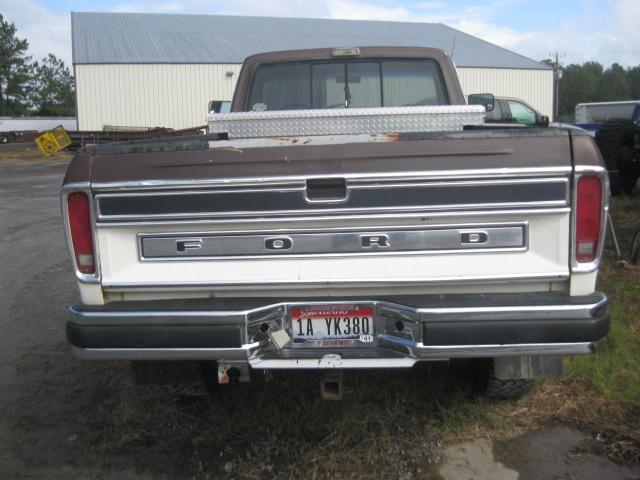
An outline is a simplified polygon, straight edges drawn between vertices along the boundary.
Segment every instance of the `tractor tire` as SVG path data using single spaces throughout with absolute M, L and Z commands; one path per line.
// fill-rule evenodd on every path
M 9 134 L 0 134 L 0 144 L 5 144 L 9 143 L 10 139 Z
M 634 156 L 635 156 L 635 148 L 631 145 L 625 145 L 621 148 L 620 153 L 621 165 L 627 166 L 628 170 L 620 180 L 621 189 L 626 193 L 631 193 L 636 186 L 638 179 L 640 176 L 640 163 L 636 163 Z
M 633 161 L 633 150 L 634 134 L 638 128 L 629 120 L 614 120 L 606 122 L 597 132 L 595 139 L 603 157 L 606 166 L 610 174 L 610 187 L 612 195 L 617 195 L 623 193 L 629 193 L 634 187 L 640 173 L 640 168 Z
M 618 171 L 609 171 L 609 187 L 611 195 L 614 196 L 620 195 L 623 191 L 621 183 L 621 179 Z

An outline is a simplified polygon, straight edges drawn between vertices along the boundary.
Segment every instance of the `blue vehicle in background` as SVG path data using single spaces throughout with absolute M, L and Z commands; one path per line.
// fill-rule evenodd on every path
M 640 177 L 640 100 L 632 101 L 586 103 L 576 104 L 576 125 L 591 132 L 601 152 L 610 175 L 611 189 L 611 194 L 630 193 Z

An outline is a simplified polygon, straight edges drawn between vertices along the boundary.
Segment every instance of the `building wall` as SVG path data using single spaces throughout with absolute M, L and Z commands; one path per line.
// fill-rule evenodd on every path
M 78 109 L 78 129 L 83 130 L 102 130 L 105 125 L 123 127 L 166 127 L 178 129 L 206 125 L 206 109 L 210 100 L 231 100 L 241 65 L 237 64 L 104 64 L 100 65 L 75 65 Z M 522 99 L 545 115 L 551 115 L 553 107 L 553 72 L 544 70 L 530 70 L 475 68 L 459 68 L 458 72 L 465 94 L 476 93 L 492 93 L 497 96 L 508 96 Z M 226 72 L 234 72 L 230 77 Z
M 75 65 L 77 93 L 78 119 L 79 130 L 102 130 L 105 125 L 125 127 L 165 127 L 177 129 L 205 125 L 208 103 L 212 100 L 230 100 L 240 68 L 238 64 L 101 64 L 99 65 Z M 227 76 L 226 72 L 233 72 L 233 76 Z
M 491 93 L 496 96 L 511 97 L 522 99 L 544 115 L 552 117 L 553 109 L 553 70 L 502 69 L 480 68 L 458 68 L 458 73 L 465 95 L 476 93 Z

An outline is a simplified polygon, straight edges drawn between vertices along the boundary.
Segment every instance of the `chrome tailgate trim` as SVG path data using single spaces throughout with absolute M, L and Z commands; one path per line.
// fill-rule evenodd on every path
M 159 219 L 173 220 L 215 218 L 285 217 L 296 215 L 332 215 L 366 213 L 472 211 L 511 208 L 526 208 L 565 207 L 569 205 L 570 191 L 568 177 L 562 177 L 445 181 L 430 181 L 356 182 L 346 179 L 344 200 L 313 201 L 308 198 L 306 183 L 274 185 L 266 187 L 231 187 L 214 189 L 151 191 L 109 192 L 96 194 L 97 216 L 98 222 L 126 221 L 139 221 Z
M 514 225 L 478 225 L 454 228 L 411 228 L 385 227 L 362 229 L 351 231 L 304 231 L 256 232 L 176 233 L 164 233 L 142 234 L 138 235 L 140 261 L 187 260 L 237 258 L 255 258 L 315 255 L 327 256 L 393 254 L 412 254 L 451 251 L 465 252 L 476 251 L 520 251 L 527 248 L 527 224 Z

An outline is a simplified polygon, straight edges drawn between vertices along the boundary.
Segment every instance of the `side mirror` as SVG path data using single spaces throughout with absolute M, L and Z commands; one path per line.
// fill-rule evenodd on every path
M 208 113 L 229 113 L 231 109 L 231 102 L 229 101 L 214 100 L 209 102 Z
M 493 94 L 488 93 L 484 94 L 472 94 L 468 96 L 468 105 L 480 105 L 484 106 L 487 112 L 491 112 L 494 108 L 495 102 L 495 98 Z
M 542 115 L 541 115 L 538 123 L 540 127 L 541 126 L 548 127 L 550 123 L 550 120 L 548 116 Z

